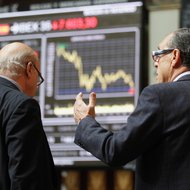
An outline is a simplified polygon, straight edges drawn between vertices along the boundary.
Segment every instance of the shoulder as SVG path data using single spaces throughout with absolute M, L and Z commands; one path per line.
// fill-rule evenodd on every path
M 175 89 L 177 87 L 177 83 L 175 82 L 165 82 L 167 83 L 162 83 L 154 84 L 147 86 L 142 90 L 142 93 L 146 93 L 150 92 L 151 93 L 158 94 L 162 93 L 167 92 L 170 90 Z
M 12 101 L 12 105 L 16 104 L 15 105 L 15 111 L 18 112 L 18 111 L 21 112 L 30 113 L 32 115 L 38 114 L 40 112 L 40 108 L 38 102 L 33 98 L 26 95 L 22 93 L 18 93 L 17 95 L 16 93 L 14 100 L 14 104 Z
M 17 109 L 26 108 L 24 109 L 30 108 L 32 110 L 39 110 L 39 105 L 37 101 L 33 98 L 26 95 L 22 92 L 17 90 L 7 90 L 5 93 L 1 94 L 0 101 L 1 108 L 0 109 L 0 114 L 5 113 L 6 115 L 9 114 L 14 113 Z
M 37 104 L 37 101 L 33 98 L 26 95 L 22 92 L 18 91 L 15 90 L 13 93 L 7 94 L 7 97 L 6 98 L 10 105 L 11 104 L 17 106 L 15 105 L 20 105 L 24 103 Z
M 177 82 L 165 82 L 167 83 L 162 83 L 150 85 L 144 88 L 141 93 L 139 97 L 139 99 L 146 100 L 151 101 L 149 102 L 157 101 L 166 103 L 172 99 L 174 99 L 176 98 L 176 94 L 183 93 L 181 92 L 185 90 L 184 88 L 182 91 L 181 84 Z

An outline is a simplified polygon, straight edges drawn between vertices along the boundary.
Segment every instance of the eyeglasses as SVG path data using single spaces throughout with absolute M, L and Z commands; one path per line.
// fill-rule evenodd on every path
M 39 83 L 38 81 L 37 86 L 39 86 L 44 82 L 44 78 L 43 78 L 41 73 L 37 68 L 33 62 L 31 62 L 34 68 L 37 72 L 39 77 Z
M 154 51 L 152 51 L 152 58 L 154 62 L 158 62 L 161 57 L 160 56 L 160 55 L 165 54 L 171 53 L 174 49 L 175 48 L 171 48 L 167 49 Z

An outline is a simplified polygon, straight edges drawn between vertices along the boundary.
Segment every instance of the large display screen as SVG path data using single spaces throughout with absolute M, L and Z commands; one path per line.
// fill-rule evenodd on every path
M 123 123 L 126 123 L 128 116 L 134 109 L 139 92 L 141 43 L 142 5 L 141 1 L 140 2 L 123 3 L 99 5 L 70 8 L 55 9 L 14 13 L 5 13 L 0 15 L 0 45 L 1 47 L 8 43 L 15 41 L 20 41 L 25 43 L 32 47 L 39 54 L 41 65 L 41 72 L 45 79 L 45 81 L 40 88 L 36 98 L 38 99 L 41 109 L 42 115 L 42 119 L 55 162 L 58 165 L 76 164 L 81 162 L 98 161 L 92 155 L 78 147 L 73 143 L 76 126 L 73 117 L 73 106 L 76 96 L 79 92 L 83 92 L 85 101 L 88 102 L 89 93 L 93 91 L 97 93 L 97 104 L 96 108 L 97 120 L 102 123 L 103 127 L 115 131 L 121 128 Z

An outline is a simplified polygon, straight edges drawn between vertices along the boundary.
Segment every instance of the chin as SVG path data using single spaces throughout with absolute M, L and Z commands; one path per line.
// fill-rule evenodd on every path
M 160 83 L 160 81 L 157 75 L 156 80 L 157 81 L 155 82 Z

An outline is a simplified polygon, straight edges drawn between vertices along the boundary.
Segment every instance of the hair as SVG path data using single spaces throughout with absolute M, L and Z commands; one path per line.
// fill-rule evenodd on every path
M 37 60 L 37 56 L 35 54 L 34 50 L 28 46 L 22 43 L 18 42 L 13 42 L 3 47 L 0 51 L 0 74 L 7 75 L 11 78 L 16 78 L 23 74 L 26 67 L 26 65 L 28 62 L 32 62 L 34 63 L 39 60 Z
M 181 28 L 177 30 L 172 33 L 173 34 L 170 41 L 168 43 L 168 47 L 175 48 L 180 50 L 180 56 L 182 61 L 182 65 L 183 65 L 190 68 L 190 28 Z

